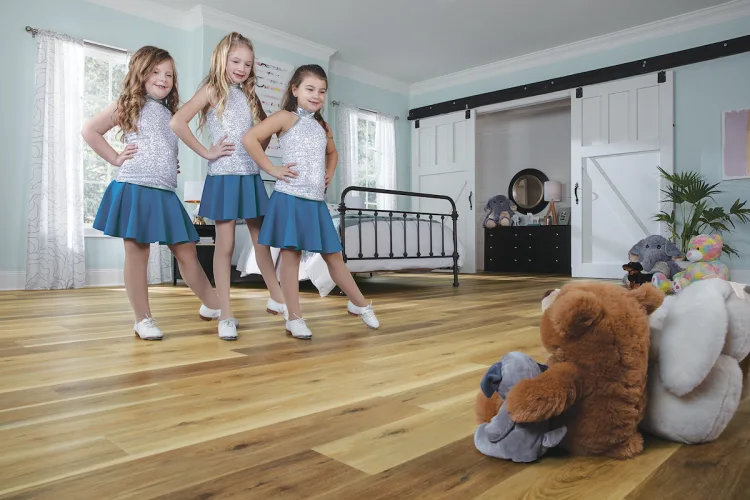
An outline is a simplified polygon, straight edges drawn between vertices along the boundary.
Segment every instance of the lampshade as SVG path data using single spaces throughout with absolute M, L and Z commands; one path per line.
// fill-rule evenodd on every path
M 186 181 L 184 184 L 184 201 L 187 203 L 200 203 L 201 198 L 204 185 L 204 181 Z
M 558 202 L 562 200 L 562 184 L 558 181 L 546 181 L 544 184 L 544 201 L 553 201 Z

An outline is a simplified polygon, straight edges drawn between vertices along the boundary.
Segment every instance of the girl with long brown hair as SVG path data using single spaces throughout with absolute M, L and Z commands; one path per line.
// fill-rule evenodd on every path
M 223 38 L 213 51 L 208 75 L 198 92 L 172 118 L 171 127 L 182 141 L 200 156 L 208 161 L 208 174 L 204 184 L 199 214 L 215 221 L 216 241 L 213 266 L 216 287 L 220 302 L 221 314 L 218 328 L 219 336 L 227 340 L 237 339 L 237 323 L 232 314 L 230 302 L 230 282 L 231 262 L 235 241 L 235 221 L 244 219 L 250 232 L 259 268 L 270 293 L 266 308 L 269 313 L 286 315 L 286 309 L 269 248 L 257 243 L 262 218 L 266 212 L 269 199 L 256 164 L 243 148 L 235 146 L 246 132 L 266 117 L 255 91 L 256 80 L 253 44 L 239 33 L 233 32 Z M 199 113 L 199 130 L 207 125 L 211 135 L 211 146 L 206 149 L 190 130 L 189 122 Z M 263 150 L 269 145 L 270 137 L 261 146 Z
M 286 332 L 297 338 L 309 339 L 312 334 L 301 315 L 299 300 L 299 268 L 302 250 L 322 254 L 332 278 L 350 299 L 347 306 L 349 314 L 360 317 L 369 328 L 378 328 L 379 324 L 372 307 L 364 298 L 343 261 L 341 244 L 325 201 L 325 191 L 334 173 L 338 157 L 330 128 L 321 115 L 327 91 L 327 75 L 319 65 L 305 65 L 298 68 L 293 75 L 282 104 L 282 109 L 248 131 L 242 139 L 242 143 L 259 167 L 278 179 L 271 197 L 258 240 L 260 244 L 281 249 L 281 286 L 288 310 Z M 296 175 L 289 175 L 285 168 L 274 166 L 265 154 L 262 143 L 276 133 L 282 150 L 283 162 L 286 166 L 294 165 Z
M 119 168 L 117 179 L 109 183 L 92 226 L 105 234 L 123 239 L 125 250 L 125 288 L 136 318 L 134 329 L 137 336 L 145 340 L 161 340 L 163 335 L 151 315 L 148 299 L 147 269 L 150 243 L 167 244 L 177 260 L 186 283 L 202 301 L 200 314 L 204 319 L 219 317 L 218 298 L 198 261 L 195 246 L 199 236 L 176 193 L 178 168 L 178 140 L 168 125 L 179 104 L 176 72 L 173 59 L 167 50 L 145 45 L 131 59 L 120 97 L 87 122 L 82 131 L 83 138 L 96 153 L 106 161 Z M 120 127 L 126 145 L 122 152 L 115 151 L 103 136 L 114 127 Z

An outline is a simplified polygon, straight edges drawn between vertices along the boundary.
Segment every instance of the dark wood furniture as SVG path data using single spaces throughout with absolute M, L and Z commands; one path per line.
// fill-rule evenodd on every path
M 570 226 L 500 226 L 493 229 L 485 229 L 485 245 L 484 249 L 485 271 L 490 272 L 514 272 L 532 274 L 554 274 L 571 275 L 571 269 Z

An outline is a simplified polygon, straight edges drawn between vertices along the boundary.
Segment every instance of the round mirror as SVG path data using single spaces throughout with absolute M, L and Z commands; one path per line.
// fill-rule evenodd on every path
M 535 169 L 526 169 L 517 173 L 510 182 L 508 197 L 518 206 L 517 211 L 524 214 L 535 214 L 540 212 L 549 204 L 544 199 L 544 183 L 549 180 L 543 172 Z

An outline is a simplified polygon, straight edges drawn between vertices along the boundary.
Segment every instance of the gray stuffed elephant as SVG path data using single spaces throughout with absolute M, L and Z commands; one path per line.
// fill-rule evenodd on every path
M 643 268 L 642 273 L 647 274 L 663 273 L 670 280 L 673 275 L 682 270 L 676 262 L 678 260 L 684 259 L 684 255 L 676 245 L 661 235 L 650 235 L 640 241 L 629 250 L 629 258 L 630 262 L 639 262 Z M 623 277 L 623 283 L 627 284 L 627 275 Z
M 475 447 L 482 453 L 492 457 L 511 460 L 515 462 L 533 462 L 545 454 L 547 450 L 558 445 L 566 434 L 567 430 L 565 425 L 550 431 L 550 421 L 530 423 L 516 423 L 511 420 L 507 411 L 507 407 L 504 402 L 497 414 L 487 423 L 480 424 L 474 434 Z M 510 390 L 521 380 L 535 377 L 547 369 L 546 365 L 541 365 L 522 352 L 510 352 L 490 368 L 480 383 L 481 390 L 487 398 L 491 398 L 496 391 L 505 400 Z
M 510 201 L 505 195 L 496 195 L 488 200 L 484 208 L 487 213 L 483 222 L 484 228 L 492 229 L 499 225 L 506 226 L 512 225 L 512 218 L 515 214 L 515 210 L 517 210 L 517 206 Z

